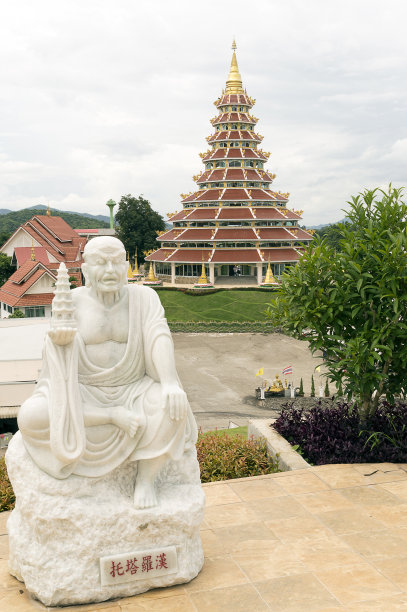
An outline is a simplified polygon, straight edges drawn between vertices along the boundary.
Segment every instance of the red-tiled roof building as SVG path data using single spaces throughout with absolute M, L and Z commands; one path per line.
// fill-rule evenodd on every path
M 88 238 L 81 236 L 67 223 L 60 217 L 36 215 L 18 228 L 0 249 L 1 252 L 10 256 L 17 269 L 6 282 L 0 288 L 0 318 L 7 317 L 16 310 L 20 310 L 28 317 L 37 317 L 50 316 L 54 285 L 58 268 L 61 262 L 65 263 L 73 283 L 77 286 L 82 285 L 81 268 L 83 250 Z
M 255 280 L 261 284 L 269 261 L 275 276 L 279 276 L 286 266 L 296 263 L 302 255 L 302 247 L 312 239 L 312 234 L 298 227 L 302 212 L 287 209 L 288 194 L 274 191 L 271 187 L 275 176 L 264 168 L 270 154 L 258 147 L 263 137 L 254 131 L 258 120 L 250 113 L 255 102 L 243 88 L 237 62 L 234 42 L 231 67 L 225 90 L 215 103 L 218 113 L 211 121 L 215 132 L 207 138 L 210 149 L 201 155 L 204 166 L 203 172 L 193 178 L 197 185 L 197 190 L 182 197 L 183 211 L 169 215 L 173 228 L 157 237 L 162 247 L 145 258 L 154 262 L 157 276 L 172 278 L 171 282 L 195 282 L 200 275 L 203 260 L 211 283 L 236 273 L 238 268 L 241 274 Z

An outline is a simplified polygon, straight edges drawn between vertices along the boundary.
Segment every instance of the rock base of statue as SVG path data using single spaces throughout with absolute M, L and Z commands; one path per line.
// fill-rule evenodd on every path
M 199 469 L 195 453 L 185 455 L 180 461 L 168 463 L 156 483 L 159 502 L 158 506 L 142 510 L 134 508 L 133 495 L 137 469 L 135 462 L 127 462 L 103 478 L 88 478 L 72 476 L 65 480 L 56 480 L 38 468 L 27 453 L 19 431 L 11 441 L 6 458 L 9 475 L 16 494 L 17 503 L 7 523 L 10 544 L 9 569 L 11 574 L 25 583 L 27 590 L 44 604 L 51 606 L 97 602 L 115 598 L 134 595 L 155 588 L 188 582 L 198 574 L 204 564 L 199 530 L 204 510 L 204 496 L 199 479 Z

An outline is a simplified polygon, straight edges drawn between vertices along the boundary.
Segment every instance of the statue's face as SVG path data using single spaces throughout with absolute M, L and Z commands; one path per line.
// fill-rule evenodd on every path
M 86 262 L 83 266 L 86 277 L 87 283 L 91 286 L 98 292 L 118 292 L 120 288 L 126 284 L 126 260 L 124 250 L 113 247 L 105 247 L 102 249 L 98 249 L 86 255 Z

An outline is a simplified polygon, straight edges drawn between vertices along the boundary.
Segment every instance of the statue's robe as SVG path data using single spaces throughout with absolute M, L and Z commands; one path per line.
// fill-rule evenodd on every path
M 179 459 L 187 448 L 195 444 L 197 435 L 196 423 L 189 406 L 186 416 L 164 441 L 156 442 L 157 434 L 170 418 L 168 410 L 164 408 L 158 374 L 152 359 L 153 347 L 158 337 L 165 336 L 172 340 L 161 303 L 155 291 L 147 287 L 128 285 L 129 328 L 126 352 L 116 365 L 107 369 L 97 366 L 89 360 L 82 337 L 77 332 L 73 343 L 65 347 L 55 345 L 47 334 L 45 342 L 42 372 L 34 393 L 26 402 L 25 408 L 33 410 L 47 405 L 49 417 L 49 427 L 45 429 L 22 429 L 23 439 L 27 450 L 37 465 L 54 477 L 62 479 L 72 474 L 90 477 L 103 476 L 129 459 L 135 461 L 154 458 L 164 455 L 172 459 Z M 134 437 L 112 424 L 85 427 L 83 416 L 83 403 L 104 408 L 123 406 L 136 414 L 139 420 L 139 427 Z

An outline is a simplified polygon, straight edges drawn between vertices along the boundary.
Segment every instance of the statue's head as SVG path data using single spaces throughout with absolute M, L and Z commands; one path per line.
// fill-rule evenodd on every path
M 127 282 L 126 253 L 122 242 L 116 238 L 109 236 L 102 236 L 90 240 L 85 247 L 83 256 L 84 262 L 82 265 L 82 270 L 85 277 L 86 286 L 94 288 L 98 292 L 107 293 L 118 292 Z

